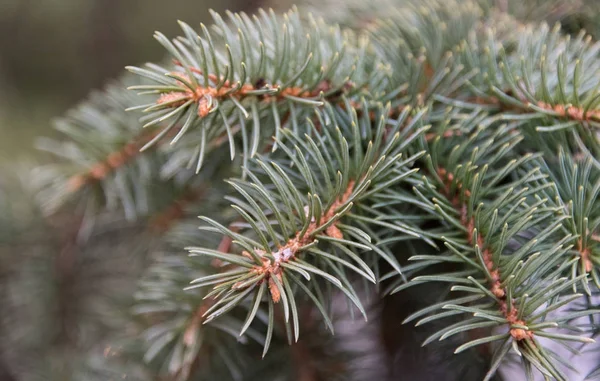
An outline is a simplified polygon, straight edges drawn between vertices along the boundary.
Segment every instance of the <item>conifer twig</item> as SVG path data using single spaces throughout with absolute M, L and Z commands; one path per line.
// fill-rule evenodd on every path
M 257 274 L 267 274 L 265 279 L 268 283 L 273 302 L 278 303 L 281 297 L 279 289 L 272 277 L 276 277 L 281 281 L 281 264 L 295 259 L 300 249 L 314 242 L 315 238 L 313 235 L 314 231 L 320 228 L 335 218 L 336 210 L 347 202 L 353 192 L 355 182 L 350 180 L 346 190 L 319 219 L 313 219 L 308 228 L 303 232 L 299 232 L 283 246 L 276 251 L 272 253 L 274 260 L 270 260 L 263 255 L 263 265 L 254 267 L 253 271 Z M 337 226 L 335 221 L 325 229 L 325 234 L 333 238 L 339 239 L 343 238 L 343 234 Z M 250 253 L 244 252 L 244 255 L 251 258 Z M 236 288 L 236 284 L 232 287 Z
M 202 118 L 208 116 L 213 110 L 214 101 L 219 101 L 234 98 L 240 102 L 247 97 L 257 96 L 264 102 L 285 100 L 288 97 L 314 99 L 331 90 L 331 84 L 329 80 L 323 79 L 313 90 L 307 90 L 299 86 L 281 87 L 272 85 L 261 79 L 254 84 L 234 84 L 222 77 L 218 78 L 213 74 L 209 74 L 208 77 L 214 83 L 211 85 L 198 85 L 193 91 L 187 88 L 185 92 L 179 91 L 173 91 L 164 93 L 157 99 L 156 104 L 159 105 L 164 104 L 171 108 L 177 108 L 189 102 L 197 104 L 197 115 Z M 171 74 L 176 78 L 180 76 L 182 80 L 190 81 L 183 73 L 175 72 Z M 195 73 L 202 73 L 202 71 L 196 68 L 190 67 L 189 69 Z M 256 95 L 256 91 L 266 91 L 265 94 Z M 177 82 L 182 86 L 184 86 L 183 82 Z M 349 82 L 346 87 L 352 86 Z
M 74 175 L 69 178 L 67 187 L 70 192 L 74 193 L 78 191 L 83 187 L 88 184 L 105 179 L 110 174 L 123 166 L 139 155 L 142 147 L 158 135 L 157 131 L 144 131 L 129 142 L 123 145 L 122 148 L 107 155 L 105 159 L 97 162 L 93 165 L 84 173 Z
M 454 180 L 454 174 L 443 168 L 438 168 L 438 173 L 444 184 L 443 193 L 451 202 L 458 212 L 460 216 L 460 222 L 466 229 L 466 237 L 469 245 L 475 245 L 481 250 L 484 263 L 491 278 L 489 281 L 489 288 L 491 292 L 497 299 L 501 311 L 510 326 L 510 334 L 515 340 L 519 341 L 533 338 L 533 332 L 512 326 L 516 325 L 521 326 L 526 326 L 525 322 L 519 318 L 519 312 L 514 304 L 514 300 L 507 300 L 507 295 L 506 291 L 502 285 L 502 279 L 498 264 L 494 262 L 492 254 L 481 232 L 477 232 L 477 237 L 476 242 L 472 241 L 475 234 L 475 221 L 474 217 L 469 218 L 467 210 L 467 201 L 461 201 L 460 192 L 463 184 L 459 183 L 456 186 L 456 192 L 452 194 L 451 187 Z M 467 200 L 470 196 L 470 190 L 464 188 L 463 195 Z

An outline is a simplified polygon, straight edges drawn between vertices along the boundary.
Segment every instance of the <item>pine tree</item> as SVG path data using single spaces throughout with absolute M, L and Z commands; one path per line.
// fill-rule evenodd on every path
M 597 346 L 600 276 L 600 141 L 595 129 L 600 127 L 600 19 L 596 2 L 451 0 L 378 0 L 374 2 L 311 3 L 285 13 L 259 9 L 254 16 L 243 13 L 212 14 L 215 24 L 195 29 L 181 22 L 182 37 L 155 36 L 168 55 L 162 62 L 127 68 L 129 73 L 87 99 L 54 124 L 60 139 L 40 139 L 38 146 L 54 157 L 19 180 L 35 203 L 18 204 L 7 185 L 0 218 L 1 257 L 2 307 L 0 366 L 17 380 L 326 380 L 349 379 L 538 380 L 580 380 L 600 377 Z M 399 331 L 401 351 L 391 342 Z M 417 367 L 410 359 L 423 355 Z

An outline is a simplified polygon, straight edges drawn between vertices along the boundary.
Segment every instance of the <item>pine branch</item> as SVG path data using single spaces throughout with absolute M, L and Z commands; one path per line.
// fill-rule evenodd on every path
M 478 77 L 473 79 L 471 88 L 478 99 L 487 99 L 494 104 L 501 103 L 503 107 L 518 108 L 520 115 L 511 118 L 530 122 L 534 129 L 530 132 L 535 140 L 539 140 L 534 135 L 540 132 L 556 134 L 562 132 L 567 132 L 563 139 L 568 139 L 569 145 L 593 157 L 598 150 L 599 144 L 593 132 L 599 125 L 597 108 L 600 102 L 598 75 L 600 68 L 595 58 L 600 46 L 583 32 L 572 38 L 561 36 L 559 25 L 552 29 L 544 24 L 539 27 L 535 25 L 520 26 L 520 33 L 511 40 L 503 41 L 490 32 L 483 36 L 462 44 L 460 49 L 461 61 L 466 67 L 479 72 Z M 515 43 L 514 52 L 508 53 L 504 47 Z M 598 162 L 594 159 L 594 165 L 599 166 Z
M 68 113 L 68 117 L 58 121 L 56 127 L 67 137 L 67 141 L 41 140 L 39 146 L 61 160 L 34 169 L 34 185 L 39 191 L 38 198 L 50 215 L 67 205 L 82 207 L 87 220 L 93 220 L 95 213 L 111 210 L 122 210 L 128 219 L 132 220 L 154 214 L 163 207 L 159 189 L 167 193 L 195 182 L 188 171 L 184 171 L 177 165 L 178 172 L 174 174 L 172 161 L 178 161 L 177 152 L 172 152 L 167 142 L 181 130 L 180 124 L 173 124 L 162 130 L 154 129 L 139 131 L 140 124 L 133 114 L 125 112 L 125 108 L 135 103 L 138 99 L 136 95 L 124 93 L 121 86 L 130 83 L 132 76 L 126 76 L 118 84 L 108 86 L 105 93 L 96 93 Z M 208 148 L 213 151 L 211 157 L 215 159 L 206 170 L 211 174 L 220 164 L 220 146 L 228 141 L 226 136 L 216 136 Z
M 555 189 L 546 193 L 549 200 L 553 200 L 555 205 L 568 217 L 568 221 L 565 225 L 565 233 L 570 234 L 577 237 L 573 253 L 574 258 L 580 258 L 579 262 L 574 263 L 569 275 L 573 276 L 590 274 L 592 280 L 597 288 L 600 283 L 597 267 L 599 263 L 597 252 L 598 248 L 598 238 L 597 233 L 599 221 L 597 214 L 597 199 L 600 188 L 600 179 L 597 168 L 593 167 L 592 159 L 588 158 L 579 163 L 562 149 L 560 149 L 555 163 L 549 161 L 541 163 L 556 185 Z M 593 294 L 588 284 L 589 280 L 586 276 L 581 282 L 582 287 L 588 295 Z
M 597 311 L 591 299 L 600 287 L 597 196 L 600 191 L 598 128 L 600 124 L 599 44 L 583 33 L 568 37 L 557 28 L 527 23 L 526 17 L 561 17 L 583 9 L 536 3 L 536 10 L 513 0 L 390 2 L 353 4 L 333 15 L 351 30 L 292 11 L 280 16 L 262 9 L 257 16 L 228 13 L 226 20 L 213 12 L 214 26 L 200 25 L 200 34 L 182 22 L 183 36 L 171 40 L 159 33 L 154 36 L 170 55 L 162 64 L 127 68 L 145 81 L 123 80 L 145 98 L 123 92 L 121 83 L 81 105 L 57 126 L 68 140 L 41 144 L 62 160 L 39 168 L 35 173 L 40 199 L 52 211 L 68 204 L 83 208 L 86 221 L 101 213 L 123 213 L 130 218 L 148 217 L 149 229 L 163 242 L 137 292 L 134 310 L 142 330 L 126 340 L 152 373 L 174 380 L 240 378 L 255 365 L 254 343 L 239 349 L 235 341 L 250 338 L 263 347 L 263 357 L 286 333 L 289 343 L 298 341 L 306 307 L 322 314 L 324 325 L 333 332 L 331 297 L 337 291 L 366 316 L 358 286 L 388 282 L 392 292 L 436 281 L 449 287 L 436 303 L 407 317 L 418 325 L 442 321 L 424 344 L 460 335 L 458 353 L 480 345 L 490 364 L 485 380 L 490 380 L 512 352 L 520 355 L 526 374 L 536 369 L 547 379 L 567 380 L 570 365 L 547 344 L 552 340 L 576 353 L 567 342 L 590 343 Z M 201 236 L 187 230 L 193 223 L 175 224 L 197 209 L 204 216 Z M 308 345 L 276 352 L 279 366 L 290 356 L 304 362 Z M 188 245 L 193 260 L 183 261 L 170 251 Z M 230 176 L 231 193 L 211 180 L 220 175 Z M 320 376 L 315 367 L 296 374 L 308 380 Z M 224 160 L 226 142 L 232 163 Z M 131 111 L 145 111 L 141 119 Z M 226 207 L 213 196 L 231 203 Z
M 140 149 L 156 137 L 157 133 L 149 133 L 146 131 L 140 136 L 136 137 L 119 149 L 107 155 L 106 159 L 99 161 L 91 166 L 85 173 L 73 175 L 69 178 L 67 187 L 69 192 L 77 192 L 83 187 L 94 182 L 104 180 L 110 173 L 115 171 L 122 167 L 130 161 L 140 154 Z
M 123 92 L 121 86 L 132 79 L 126 76 L 118 83 L 107 86 L 105 93 L 97 92 L 92 94 L 89 100 L 85 101 L 69 112 L 68 116 L 58 121 L 54 126 L 68 139 L 61 141 L 46 139 L 39 141 L 38 147 L 50 153 L 60 160 L 39 167 L 34 170 L 34 187 L 39 189 L 39 199 L 41 204 L 48 213 L 53 213 L 66 204 L 79 201 L 84 207 L 88 218 L 98 210 L 115 208 L 121 204 L 126 216 L 132 218 L 144 213 L 148 196 L 143 185 L 155 179 L 149 164 L 158 155 L 139 155 L 139 150 L 145 142 L 153 137 L 153 133 L 139 133 L 137 118 L 124 112 L 124 108 L 135 98 Z M 92 184 L 99 186 L 85 187 Z
M 243 119 L 252 118 L 256 125 L 262 112 L 268 112 L 278 119 L 293 105 L 305 109 L 298 117 L 329 100 L 337 98 L 343 94 L 358 93 L 369 81 L 368 70 L 376 66 L 370 57 L 361 57 L 366 51 L 366 40 L 358 38 L 348 31 L 343 32 L 338 28 L 331 28 L 322 21 L 311 20 L 307 26 L 301 22 L 297 13 L 293 11 L 279 18 L 272 12 L 259 11 L 260 16 L 252 19 L 245 15 L 229 14 L 229 23 L 239 29 L 235 34 L 219 15 L 213 13 L 219 45 L 225 47 L 224 51 L 215 50 L 216 45 L 208 29 L 201 24 L 203 37 L 198 36 L 188 25 L 180 23 L 186 37 L 170 41 L 160 33 L 155 36 L 174 58 L 174 69 L 170 71 L 154 65 L 149 65 L 150 70 L 130 67 L 131 71 L 155 81 L 157 85 L 135 86 L 131 88 L 160 94 L 155 103 L 133 108 L 152 112 L 147 119 L 146 127 L 173 118 L 186 118 L 180 133 L 172 140 L 176 143 L 191 126 L 197 125 L 211 114 L 221 115 L 210 124 L 210 131 L 227 131 L 230 140 L 234 139 L 231 127 Z M 256 152 L 257 142 L 253 142 L 251 151 L 243 154 L 252 156 Z M 259 51 L 249 49 L 254 46 L 260 47 Z M 232 141 L 231 154 L 233 158 L 234 152 Z M 207 143 L 202 140 L 200 148 Z
M 351 179 L 342 195 L 337 199 L 333 203 L 321 216 L 312 217 L 310 223 L 307 228 L 302 231 L 297 232 L 296 236 L 288 241 L 284 246 L 280 247 L 277 251 L 272 253 L 273 261 L 263 256 L 267 253 L 261 252 L 256 253 L 263 259 L 263 265 L 254 267 L 253 271 L 260 276 L 268 279 L 269 290 L 274 303 L 279 303 L 282 297 L 276 282 L 273 278 L 277 278 L 282 283 L 282 265 L 294 260 L 302 249 L 315 243 L 316 239 L 315 232 L 324 230 L 324 234 L 332 238 L 340 240 L 343 239 L 343 234 L 337 226 L 337 221 L 339 217 L 335 212 L 346 205 L 355 189 L 354 190 L 355 181 Z M 241 283 L 235 283 L 232 288 L 239 288 Z M 309 217 L 308 205 L 305 209 L 306 217 Z M 242 254 L 250 258 L 252 254 L 245 252 Z
M 414 172 L 404 170 L 417 156 L 398 161 L 400 150 L 407 142 L 399 142 L 401 120 L 390 133 L 394 137 L 386 143 L 383 139 L 385 126 L 382 118 L 373 132 L 373 139 L 365 152 L 361 141 L 350 147 L 341 131 L 347 126 L 336 127 L 323 122 L 321 132 L 330 137 L 327 141 L 316 135 L 306 135 L 304 141 L 298 139 L 289 132 L 284 132 L 294 145 L 294 152 L 287 143 L 279 142 L 283 157 L 267 164 L 264 159 L 255 162 L 274 187 L 270 190 L 263 181 L 251 172 L 247 172 L 252 180 L 251 184 L 237 180 L 229 182 L 246 200 L 231 198 L 235 208 L 246 221 L 242 226 L 250 229 L 251 236 L 228 229 L 210 219 L 204 218 L 212 227 L 207 230 L 221 232 L 231 237 L 234 243 L 242 249 L 242 254 L 225 253 L 199 247 L 189 248 L 192 255 L 208 256 L 235 265 L 236 269 L 222 276 L 195 279 L 191 288 L 217 284 L 210 294 L 220 299 L 206 314 L 206 321 L 211 321 L 243 301 L 253 292 L 255 314 L 267 284 L 270 293 L 269 310 L 276 304 L 283 304 L 286 324 L 290 324 L 290 313 L 294 326 L 294 336 L 297 341 L 299 324 L 292 286 L 301 288 L 319 305 L 325 305 L 319 290 L 315 295 L 292 274 L 296 273 L 310 282 L 313 275 L 320 275 L 344 292 L 362 312 L 362 307 L 343 269 L 348 268 L 375 282 L 373 273 L 354 251 L 375 248 L 366 234 L 355 227 L 340 223 L 341 219 L 359 218 L 367 224 L 373 220 L 359 213 L 349 213 L 354 204 L 366 197 L 370 198 Z M 371 135 L 371 128 L 361 128 L 355 114 L 349 113 L 352 134 L 356 139 L 362 130 Z M 306 199 L 297 191 L 298 180 L 309 186 L 309 192 Z M 321 262 L 317 267 L 299 256 L 314 255 Z M 281 232 L 276 232 L 268 221 L 274 218 Z M 385 181 L 384 168 L 397 168 L 398 172 L 392 170 Z M 310 165 L 316 165 L 320 169 L 315 173 L 309 171 Z M 337 273 L 338 277 L 327 274 L 328 268 Z M 347 254 L 359 267 L 344 259 Z M 246 326 L 252 322 L 254 315 L 250 313 Z M 354 242 L 347 239 L 347 234 L 360 241 Z M 380 115 L 387 115 L 389 109 L 383 109 Z M 335 120 L 332 109 L 328 120 Z M 382 249 L 377 249 L 378 254 L 386 256 Z M 275 242 L 276 248 L 271 248 L 269 241 Z M 263 204 L 270 216 L 264 213 Z M 323 247 L 321 242 L 330 244 Z
M 510 327 L 509 333 L 515 340 L 519 341 L 533 338 L 533 332 L 515 327 L 526 326 L 526 323 L 517 317 L 521 316 L 513 300 L 506 301 L 507 292 L 504 286 L 499 264 L 495 263 L 493 254 L 483 236 L 477 232 L 474 216 L 468 217 L 468 207 L 470 194 L 470 190 L 466 189 L 464 191 L 465 200 L 460 200 L 460 191 L 463 184 L 454 182 L 454 175 L 441 167 L 437 170 L 444 186 L 442 192 L 447 199 L 450 200 L 460 216 L 460 222 L 466 232 L 467 243 L 471 246 L 475 245 L 481 253 L 482 261 L 489 274 L 488 282 L 490 291 L 496 298 L 498 302 L 499 308 Z M 454 187 L 457 191 L 451 192 Z M 473 237 L 477 237 L 475 243 Z
M 422 107 L 428 104 L 435 94 L 454 91 L 470 77 L 462 74 L 462 68 L 451 64 L 451 47 L 467 34 L 478 13 L 472 3 L 460 8 L 457 14 L 444 12 L 440 3 L 428 10 L 409 9 L 415 16 L 424 18 L 424 28 L 432 28 L 441 22 L 449 22 L 464 29 L 430 56 L 390 56 L 389 42 L 401 44 L 392 51 L 401 51 L 404 41 L 413 36 L 414 31 L 407 29 L 385 29 L 392 24 L 374 27 L 372 34 L 376 50 L 368 49 L 369 40 L 350 31 L 331 28 L 321 20 L 302 22 L 295 10 L 280 18 L 260 10 L 260 17 L 249 18 L 245 15 L 229 14 L 230 23 L 245 33 L 236 36 L 218 15 L 213 14 L 216 24 L 215 29 L 223 41 L 216 44 L 205 26 L 201 25 L 203 37 L 199 37 L 189 26 L 182 24 L 186 37 L 170 41 L 158 33 L 157 38 L 173 56 L 173 71 L 149 63 L 149 70 L 130 67 L 131 71 L 155 81 L 157 85 L 132 86 L 138 90 L 159 95 L 155 103 L 134 107 L 150 113 L 143 119 L 147 127 L 168 120 L 186 120 L 172 143 L 178 142 L 186 132 L 198 126 L 202 134 L 187 137 L 188 144 L 196 147 L 193 154 L 197 161 L 197 171 L 201 168 L 210 136 L 226 132 L 229 140 L 231 157 L 235 157 L 234 125 L 245 125 L 244 119 L 251 119 L 253 124 L 252 138 L 242 126 L 240 130 L 244 143 L 251 140 L 250 147 L 243 147 L 244 163 L 265 145 L 260 136 L 281 136 L 282 129 L 287 127 L 295 131 L 304 118 L 325 104 L 347 108 L 346 103 L 366 113 L 379 102 L 392 102 L 390 118 L 396 118 L 407 105 Z M 416 54 L 421 47 L 425 51 L 431 40 L 418 39 L 412 43 Z M 406 17 L 403 12 L 393 13 L 393 26 L 403 25 Z M 258 51 L 248 50 L 247 46 L 260 46 Z M 217 45 L 225 45 L 225 53 L 218 50 Z M 423 62 L 427 59 L 428 70 L 422 70 Z M 262 133 L 265 126 L 275 127 Z
M 437 139 L 429 149 L 428 170 L 422 190 L 416 189 L 423 197 L 425 209 L 438 215 L 445 228 L 434 234 L 445 243 L 447 250 L 441 255 L 417 255 L 410 259 L 421 262 L 420 270 L 437 263 L 464 264 L 454 272 L 414 276 L 411 282 L 396 287 L 395 291 L 430 281 L 447 282 L 451 284 L 451 290 L 468 295 L 439 303 L 409 316 L 405 322 L 421 318 L 417 325 L 466 312 L 474 317 L 449 326 L 431 335 L 424 343 L 476 329 L 505 326 L 509 329 L 505 334 L 492 332 L 487 336 L 467 342 L 456 349 L 457 353 L 474 346 L 500 341 L 502 347 L 511 340 L 515 349 L 543 373 L 561 380 L 567 378 L 544 350 L 536 336 L 583 342 L 592 342 L 590 338 L 546 332 L 570 317 L 549 318 L 548 313 L 570 301 L 580 298 L 581 294 L 560 296 L 575 283 L 583 280 L 582 276 L 569 280 L 560 277 L 576 262 L 563 260 L 571 248 L 571 236 L 556 235 L 565 217 L 554 217 L 552 223 L 539 227 L 540 222 L 556 214 L 561 209 L 545 206 L 547 199 L 527 196 L 541 193 L 552 186 L 537 167 L 531 166 L 516 179 L 507 178 L 512 171 L 533 160 L 536 156 L 528 155 L 516 160 L 505 161 L 504 157 L 522 138 L 509 128 L 501 128 L 486 136 L 491 124 L 473 131 L 468 140 L 456 145 L 451 141 Z M 486 378 L 491 379 L 507 352 L 496 352 L 494 363 Z M 596 313 L 588 309 L 572 314 L 578 316 Z M 447 311 L 424 316 L 439 309 Z M 452 146 L 449 156 L 443 153 Z
M 301 86 L 294 86 L 282 88 L 275 88 L 264 80 L 259 79 L 256 84 L 233 85 L 224 77 L 216 78 L 214 74 L 208 74 L 208 77 L 213 84 L 220 84 L 220 88 L 216 86 L 208 86 L 198 85 L 194 90 L 186 89 L 185 92 L 176 91 L 164 93 L 160 96 L 156 102 L 158 104 L 169 104 L 169 107 L 176 108 L 191 100 L 198 105 L 198 115 L 201 119 L 213 111 L 206 99 L 211 99 L 217 102 L 220 102 L 230 97 L 242 102 L 245 98 L 255 96 L 259 92 L 258 98 L 266 102 L 272 102 L 281 101 L 289 98 L 314 99 L 325 93 L 330 93 L 332 89 L 328 80 L 324 80 L 318 83 L 315 88 L 309 90 Z M 199 75 L 203 75 L 200 69 L 193 67 L 186 67 L 193 73 Z M 175 66 L 183 66 L 179 61 L 174 60 Z M 351 83 L 347 83 L 342 87 L 351 87 Z M 180 82 L 181 87 L 185 84 Z M 189 77 L 185 79 L 189 82 Z
M 183 261 L 180 256 L 168 254 L 153 265 L 141 282 L 141 287 L 136 296 L 134 312 L 141 320 L 146 329 L 138 335 L 145 349 L 144 360 L 149 366 L 160 366 L 161 363 L 168 364 L 165 368 L 157 371 L 170 379 L 183 381 L 197 376 L 216 372 L 215 361 L 219 357 L 217 348 L 235 340 L 228 334 L 235 329 L 239 329 L 240 322 L 230 317 L 217 324 L 204 325 L 204 314 L 214 304 L 214 299 L 198 297 L 189 293 L 182 295 L 180 291 L 187 282 L 189 275 L 208 272 L 210 265 Z M 255 334 L 249 331 L 248 336 L 255 338 Z

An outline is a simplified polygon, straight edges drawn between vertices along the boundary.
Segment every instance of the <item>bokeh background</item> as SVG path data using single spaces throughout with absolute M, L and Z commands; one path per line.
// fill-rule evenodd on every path
M 36 135 L 52 135 L 51 119 L 58 116 L 86 96 L 92 88 L 100 88 L 109 79 L 118 77 L 124 70 L 124 66 L 159 60 L 165 51 L 152 37 L 154 31 L 159 30 L 169 36 L 179 35 L 179 27 L 176 20 L 182 20 L 193 26 L 209 20 L 208 9 L 240 11 L 251 11 L 260 6 L 281 6 L 283 2 L 268 4 L 263 0 L 0 0 L 0 163 L 4 164 L 35 155 L 34 142 Z

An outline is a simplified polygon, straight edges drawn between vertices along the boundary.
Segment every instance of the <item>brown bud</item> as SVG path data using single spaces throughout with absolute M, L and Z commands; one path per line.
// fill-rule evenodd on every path
M 171 93 L 166 93 L 161 95 L 158 99 L 156 103 L 159 104 L 173 102 L 175 103 L 170 103 L 171 108 L 172 107 L 177 107 L 183 104 L 190 98 L 190 94 L 186 93 L 176 92 L 169 92 Z
M 211 109 L 209 108 L 208 101 L 204 97 L 200 99 L 198 103 L 198 115 L 201 117 L 205 117 L 209 114 Z
M 272 277 L 270 278 L 269 279 L 269 289 L 274 303 L 278 303 L 280 301 L 281 297 L 280 291 Z
M 330 237 L 338 239 L 343 239 L 343 234 L 341 230 L 336 226 L 334 225 L 330 225 L 326 230 L 326 235 L 328 235 Z
M 510 334 L 515 340 L 520 341 L 525 339 L 529 339 L 533 338 L 533 332 L 518 328 L 513 328 L 511 329 L 510 330 Z
M 494 283 L 491 290 L 494 295 L 498 298 L 501 299 L 505 297 L 505 293 L 504 289 L 502 289 L 499 283 Z

